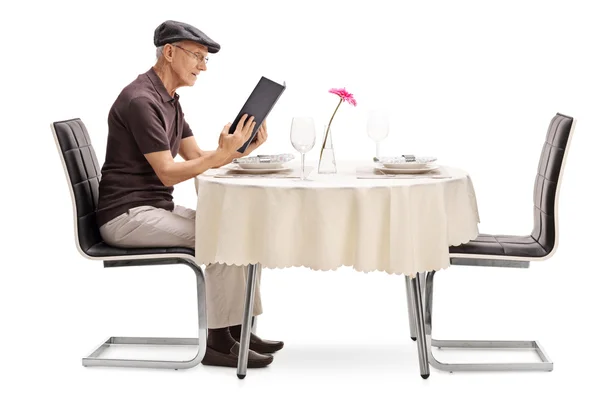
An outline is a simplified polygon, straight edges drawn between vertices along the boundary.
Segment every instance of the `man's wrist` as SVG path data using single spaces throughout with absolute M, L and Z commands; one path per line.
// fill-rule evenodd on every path
M 231 156 L 230 154 L 221 149 L 216 149 L 211 155 L 211 165 L 214 167 L 219 167 L 223 165 L 228 163 Z

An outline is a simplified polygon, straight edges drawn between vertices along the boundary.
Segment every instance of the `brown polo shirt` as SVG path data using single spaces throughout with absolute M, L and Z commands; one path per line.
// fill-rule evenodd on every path
M 174 207 L 173 198 L 173 186 L 164 186 L 143 154 L 161 151 L 170 150 L 174 158 L 178 153 L 182 138 L 194 135 L 185 120 L 177 94 L 171 97 L 159 77 L 152 69 L 141 75 L 123 89 L 110 109 L 108 117 L 108 133 L 105 162 L 102 168 L 99 189 L 99 199 L 96 217 L 99 227 L 131 208 L 143 205 L 148 205 L 172 211 Z

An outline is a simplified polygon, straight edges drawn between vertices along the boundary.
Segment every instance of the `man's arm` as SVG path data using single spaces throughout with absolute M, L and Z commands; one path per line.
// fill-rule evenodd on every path
M 180 148 L 178 153 L 183 159 L 187 161 L 196 159 L 201 157 L 205 157 L 215 153 L 215 151 L 205 151 L 200 149 L 194 137 L 190 136 L 185 138 L 181 140 Z M 230 163 L 234 158 L 234 156 L 230 156 L 219 163 L 210 168 L 218 168 L 222 166 Z
M 208 152 L 202 152 L 200 157 L 182 162 L 175 162 L 169 150 L 164 150 L 145 153 L 144 155 L 161 181 L 166 186 L 172 186 L 201 174 L 207 170 L 217 165 L 221 165 L 232 158 L 237 153 L 237 149 L 248 139 L 255 125 L 254 118 L 244 115 L 240 120 L 233 134 L 228 134 L 230 124 L 225 125 L 219 137 L 219 145 L 216 151 Z
M 180 146 L 178 154 L 186 161 L 195 159 L 201 157 L 207 153 L 207 152 L 201 150 L 197 144 L 194 136 L 190 136 L 181 140 Z
M 207 152 L 200 156 L 183 162 L 176 162 L 173 158 L 169 150 L 165 150 L 144 154 L 150 164 L 158 177 L 165 186 L 173 186 L 181 182 L 185 181 L 203 173 L 207 170 L 213 168 L 228 159 L 229 155 L 225 152 L 217 150 L 209 153 Z

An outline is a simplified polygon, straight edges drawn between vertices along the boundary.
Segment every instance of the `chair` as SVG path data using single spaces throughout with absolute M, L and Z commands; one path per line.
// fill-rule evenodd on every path
M 532 233 L 526 236 L 481 234 L 475 239 L 462 245 L 450 247 L 450 265 L 460 265 L 511 268 L 528 268 L 531 261 L 542 261 L 551 258 L 558 247 L 558 197 L 567 155 L 576 121 L 571 117 L 557 113 L 550 121 L 538 166 L 534 189 L 534 220 Z M 423 281 L 425 287 L 422 291 L 427 352 L 430 364 L 435 368 L 446 371 L 524 371 L 528 370 L 553 371 L 553 363 L 538 341 L 485 341 L 463 340 L 437 340 L 432 338 L 432 309 L 433 287 L 435 270 L 427 273 Z M 541 361 L 521 363 L 444 363 L 437 360 L 432 354 L 432 346 L 441 348 L 484 349 L 533 349 L 539 357 Z M 416 336 L 414 315 L 410 315 L 411 338 Z M 413 307 L 409 307 L 410 314 Z
M 73 206 L 74 218 L 75 242 L 77 249 L 84 258 L 95 260 L 102 260 L 105 267 L 119 267 L 174 264 L 183 264 L 189 266 L 195 272 L 196 278 L 199 337 L 191 338 L 123 337 L 110 337 L 105 341 L 88 356 L 82 359 L 83 366 L 107 366 L 181 369 L 195 367 L 205 356 L 207 331 L 205 284 L 203 270 L 195 263 L 194 250 L 185 248 L 114 248 L 103 242 L 96 221 L 96 209 L 98 201 L 98 191 L 101 171 L 86 128 L 79 118 L 51 123 L 51 127 L 66 176 Z M 134 346 L 136 345 L 197 346 L 198 350 L 194 358 L 186 361 L 119 359 L 100 358 L 101 354 L 112 345 Z

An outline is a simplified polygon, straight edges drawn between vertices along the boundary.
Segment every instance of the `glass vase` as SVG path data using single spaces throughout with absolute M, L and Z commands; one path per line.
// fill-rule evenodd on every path
M 332 128 L 330 127 L 327 133 L 327 126 L 324 127 L 324 133 L 323 142 L 321 146 L 320 153 L 318 168 L 318 174 L 333 174 L 337 173 L 337 169 L 336 165 L 335 154 L 332 138 Z

